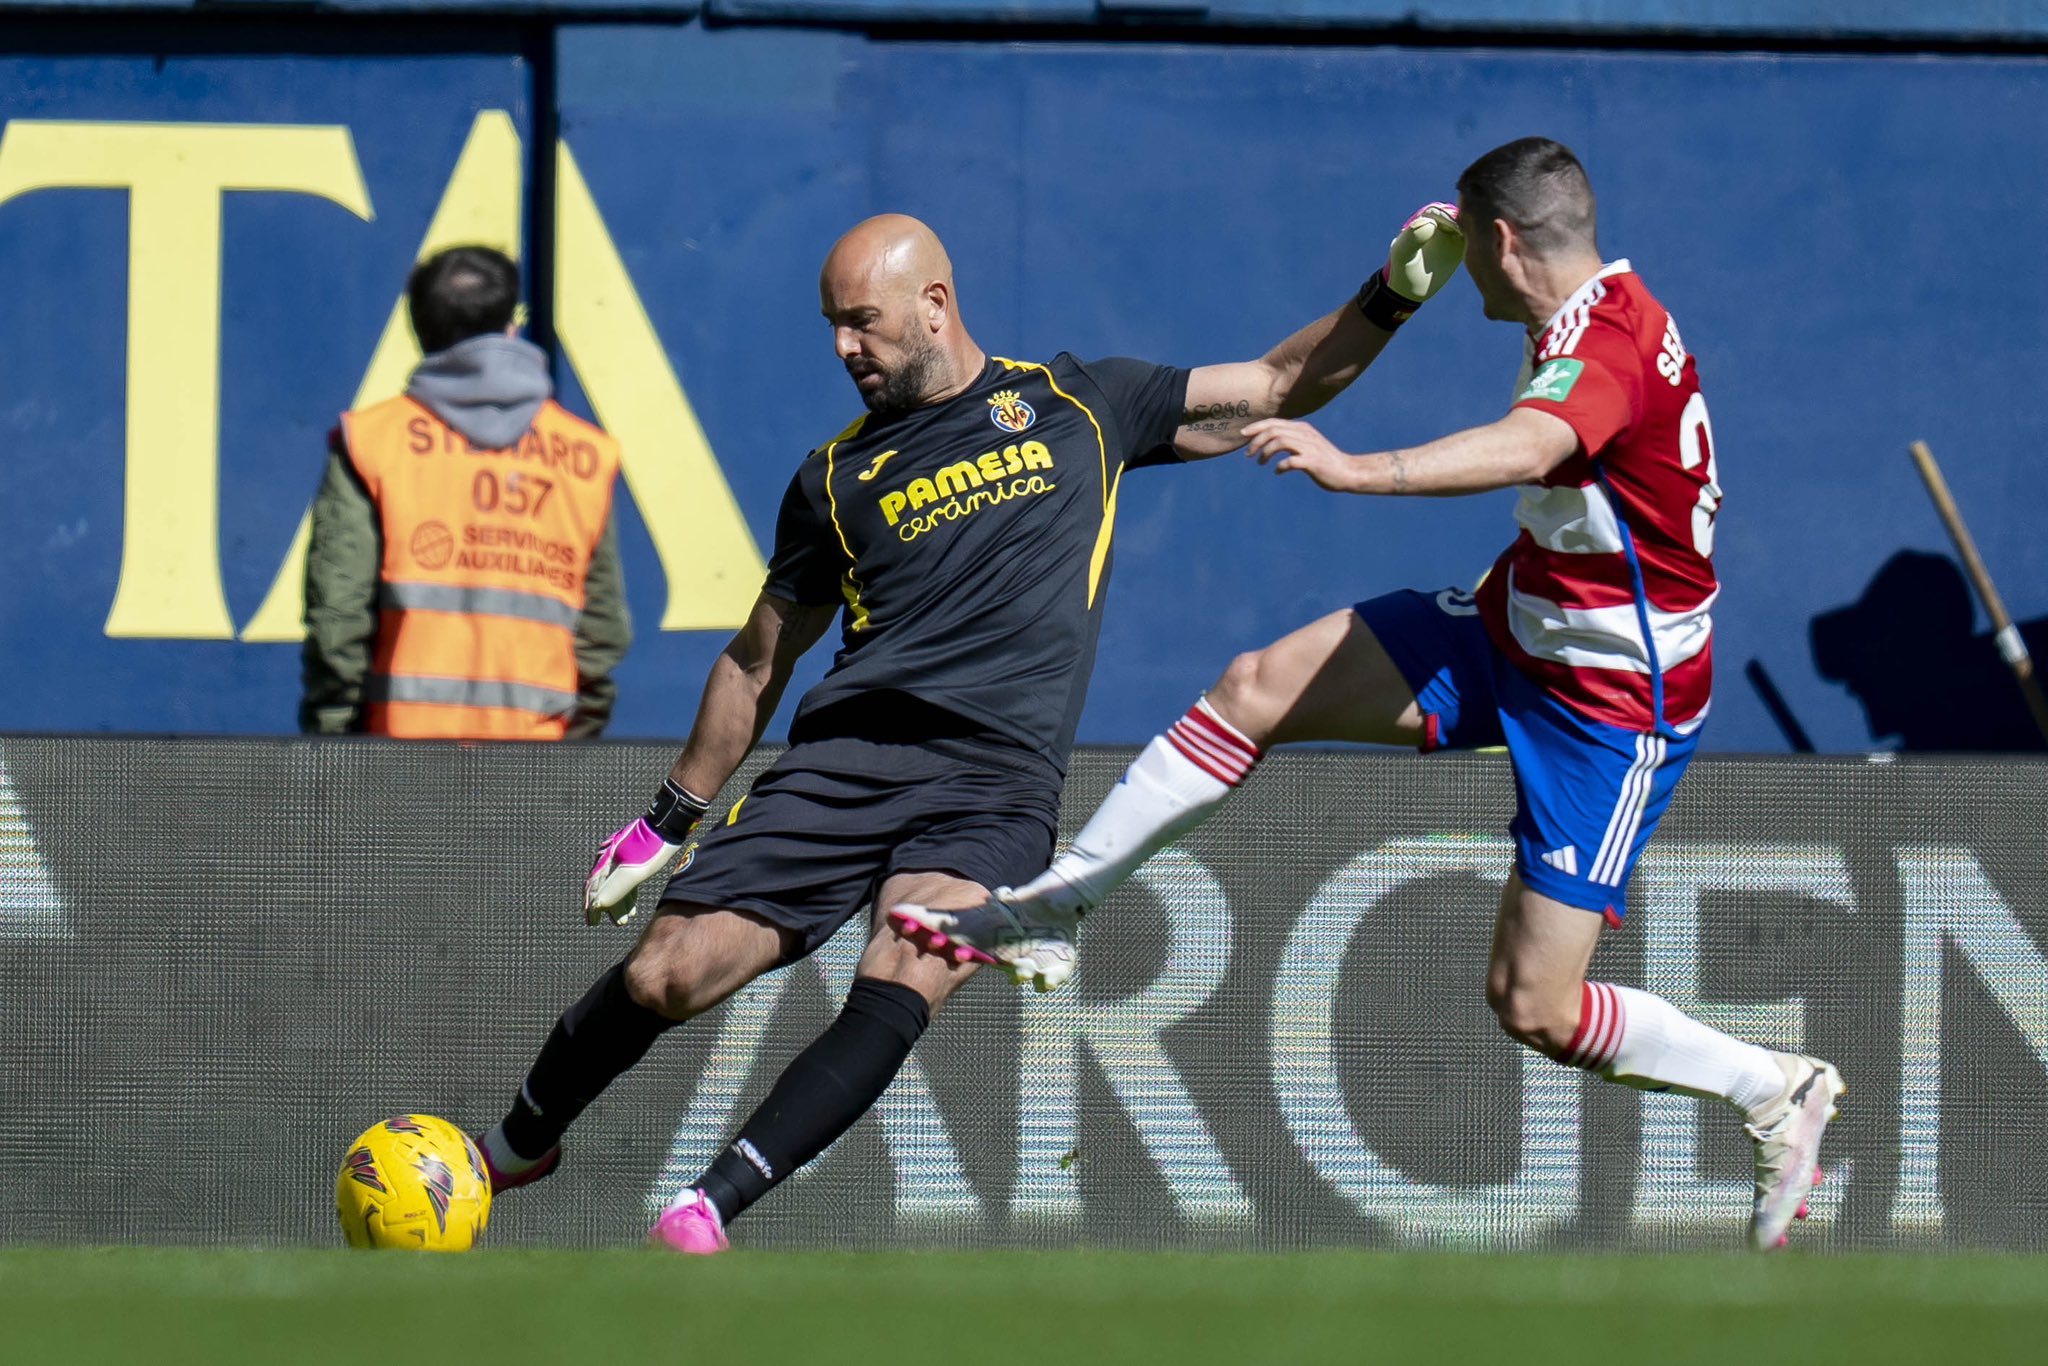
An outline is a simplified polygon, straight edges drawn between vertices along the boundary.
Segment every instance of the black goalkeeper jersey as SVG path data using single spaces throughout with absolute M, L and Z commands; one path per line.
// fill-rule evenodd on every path
M 784 495 L 765 592 L 802 604 L 844 601 L 841 647 L 828 674 L 805 695 L 792 726 L 793 738 L 832 733 L 832 717 L 862 713 L 878 697 L 905 697 L 968 723 L 966 730 L 1038 755 L 1063 773 L 1085 698 L 1111 565 L 1111 544 L 1121 475 L 1128 469 L 1177 460 L 1171 444 L 1184 410 L 1188 371 L 1123 358 L 1084 363 L 1063 352 L 1047 364 L 994 358 L 965 392 L 941 404 L 883 417 L 868 414 L 805 459 Z

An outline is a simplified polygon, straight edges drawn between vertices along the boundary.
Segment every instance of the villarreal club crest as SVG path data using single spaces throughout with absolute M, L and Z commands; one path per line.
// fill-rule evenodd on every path
M 1036 420 L 1035 410 L 1016 391 L 1006 390 L 997 393 L 987 400 L 991 409 L 991 420 L 998 429 L 1011 434 L 1019 433 L 1030 427 Z
M 465 1133 L 445 1120 L 425 1115 L 400 1115 L 373 1125 L 350 1144 L 336 1179 L 336 1204 L 344 1237 L 351 1247 L 465 1252 L 480 1243 L 489 1215 L 490 1185 L 481 1154 Z

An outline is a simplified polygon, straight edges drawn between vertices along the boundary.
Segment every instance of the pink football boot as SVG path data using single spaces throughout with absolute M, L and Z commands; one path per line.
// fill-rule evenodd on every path
M 649 1245 L 662 1246 L 684 1254 L 710 1255 L 726 1251 L 729 1246 L 720 1214 L 713 1203 L 699 1189 L 685 1192 L 679 1201 L 666 1209 L 648 1233 Z
M 491 1192 L 494 1196 L 509 1190 L 532 1184 L 552 1174 L 560 1164 L 563 1152 L 562 1146 L 558 1143 L 540 1158 L 529 1163 L 513 1164 L 504 1160 L 502 1155 L 494 1155 L 494 1148 L 504 1143 L 501 1134 L 494 1129 L 476 1137 L 473 1141 L 486 1170 Z M 503 1152 L 511 1152 L 508 1146 Z

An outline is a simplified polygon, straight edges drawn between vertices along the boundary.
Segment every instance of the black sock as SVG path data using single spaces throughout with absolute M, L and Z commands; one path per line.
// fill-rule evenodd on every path
M 524 1159 L 539 1158 L 555 1145 L 583 1110 L 614 1080 L 636 1064 L 660 1035 L 677 1024 L 633 1000 L 625 986 L 625 962 L 621 962 L 599 979 L 555 1024 L 504 1120 L 503 1133 L 512 1150 Z
M 791 1062 L 734 1140 L 696 1183 L 729 1221 L 826 1148 L 858 1120 L 885 1091 L 930 1020 L 929 1006 L 921 995 L 906 986 L 873 978 L 855 978 L 841 1013 L 828 1029 Z

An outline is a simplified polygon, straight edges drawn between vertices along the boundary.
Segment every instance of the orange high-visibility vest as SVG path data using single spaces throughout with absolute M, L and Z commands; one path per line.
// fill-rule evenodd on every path
M 342 431 L 348 454 L 379 511 L 384 543 L 375 652 L 365 690 L 364 729 L 372 733 L 408 738 L 560 739 L 578 696 L 574 633 L 584 604 L 587 570 L 605 527 L 620 457 L 617 441 L 549 400 L 517 444 L 496 451 L 476 448 L 418 401 L 402 396 L 343 416 Z

